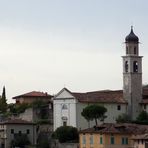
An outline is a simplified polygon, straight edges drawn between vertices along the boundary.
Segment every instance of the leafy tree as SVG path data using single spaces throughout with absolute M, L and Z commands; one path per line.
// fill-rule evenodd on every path
M 51 146 L 51 139 L 49 135 L 49 133 L 45 132 L 40 132 L 38 136 L 37 143 L 37 148 L 50 148 Z
M 23 103 L 21 104 L 10 104 L 8 107 L 10 111 L 10 113 L 14 114 L 18 114 L 23 113 L 26 109 L 30 107 L 29 104 Z
M 123 113 L 124 114 L 119 115 L 116 120 L 117 123 L 127 123 L 131 122 L 131 120 L 129 116 L 127 114 Z
M 36 100 L 38 101 L 34 101 L 31 105 L 31 107 L 32 107 L 39 111 L 38 113 L 38 117 L 42 119 L 48 119 L 49 115 L 48 112 L 49 114 L 49 104 L 46 102 L 40 101 L 42 100 Z
M 19 147 L 24 148 L 25 146 L 30 144 L 30 142 L 27 135 L 25 134 L 21 134 L 21 135 L 19 134 L 15 134 L 14 138 L 11 143 L 12 147 Z
M 95 105 L 90 105 L 84 108 L 82 112 L 81 111 L 81 115 L 87 120 L 90 121 L 95 120 L 96 126 L 98 124 L 98 120 L 103 121 L 104 121 L 104 118 L 106 118 L 105 114 L 107 111 L 107 109 L 103 106 L 96 105 L 94 104 Z
M 4 85 L 2 95 L 0 99 L 0 111 L 3 113 L 5 113 L 7 109 L 7 105 L 6 94 L 5 87 Z
M 142 111 L 138 116 L 136 120 L 137 121 L 141 121 L 139 122 L 146 121 L 148 122 L 148 113 L 146 111 Z
M 77 128 L 70 126 L 62 126 L 58 128 L 57 128 L 55 132 L 53 134 L 53 138 L 60 140 L 58 141 L 62 143 L 67 142 L 77 142 L 78 140 L 78 133 Z
M 38 100 L 36 101 L 35 101 L 30 105 L 34 108 L 39 108 L 39 109 L 43 107 L 44 106 L 48 105 L 48 103 L 46 102 L 41 101 L 43 100 Z

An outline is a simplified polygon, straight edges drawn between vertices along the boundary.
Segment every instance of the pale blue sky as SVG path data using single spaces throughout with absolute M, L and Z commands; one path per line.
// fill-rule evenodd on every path
M 130 26 L 133 25 L 135 34 L 139 36 L 141 44 L 140 47 L 140 55 L 144 55 L 143 62 L 143 83 L 148 83 L 148 70 L 147 66 L 148 60 L 148 16 L 148 0 L 4 0 L 0 0 L 0 68 L 0 87 L 6 86 L 7 97 L 10 103 L 13 96 L 34 90 L 39 91 L 45 91 L 51 94 L 55 94 L 65 86 L 72 91 L 78 91 L 80 92 L 107 89 L 122 89 L 122 60 L 121 56 L 125 54 L 124 46 L 123 42 L 125 37 L 130 31 Z

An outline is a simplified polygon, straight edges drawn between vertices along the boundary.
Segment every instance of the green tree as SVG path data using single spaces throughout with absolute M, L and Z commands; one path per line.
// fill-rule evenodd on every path
M 15 134 L 14 138 L 11 142 L 12 147 L 19 147 L 24 148 L 25 146 L 30 144 L 30 142 L 27 135 L 25 134 L 20 134 L 22 135 L 18 134 Z
M 148 122 L 148 113 L 146 111 L 142 111 L 138 116 L 136 120 L 137 121 L 142 122 L 145 121 L 143 122 Z
M 58 128 L 57 128 L 55 132 L 53 134 L 53 138 L 60 140 L 58 141 L 62 143 L 67 142 L 77 142 L 78 140 L 78 133 L 77 128 L 70 126 L 62 126 Z
M 7 103 L 6 96 L 5 85 L 3 88 L 2 95 L 0 99 L 0 110 L 3 114 L 4 113 L 7 111 Z
M 15 114 L 19 114 L 25 112 L 26 109 L 30 107 L 29 104 L 25 103 L 21 103 L 23 104 L 12 104 L 8 105 L 8 106 L 10 113 Z
M 104 118 L 106 118 L 105 114 L 107 111 L 107 109 L 103 106 L 97 105 L 93 104 L 95 105 L 90 105 L 84 108 L 82 112 L 81 111 L 81 115 L 87 120 L 90 121 L 95 120 L 96 126 L 98 124 L 98 120 L 103 121 L 104 121 Z
M 129 116 L 127 114 L 123 113 L 124 114 L 119 115 L 116 120 L 117 123 L 127 123 L 131 122 L 131 120 Z
M 49 132 L 40 132 L 38 136 L 37 143 L 37 148 L 50 148 L 51 146 L 51 138 L 49 134 Z

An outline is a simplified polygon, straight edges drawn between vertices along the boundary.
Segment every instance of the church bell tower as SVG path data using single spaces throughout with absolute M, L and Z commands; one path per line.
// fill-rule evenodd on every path
M 126 52 L 125 56 L 122 56 L 123 60 L 123 93 L 124 99 L 128 102 L 127 113 L 131 118 L 132 119 L 136 119 L 141 110 L 140 108 L 140 104 L 139 104 L 142 100 L 142 56 L 139 56 L 139 38 L 135 35 L 133 31 L 133 27 L 131 27 L 131 31 L 129 35 L 127 37 L 126 35 L 125 42 Z

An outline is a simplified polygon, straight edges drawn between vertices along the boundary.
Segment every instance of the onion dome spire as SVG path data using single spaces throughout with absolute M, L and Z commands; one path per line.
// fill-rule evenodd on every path
M 134 34 L 133 30 L 133 26 L 131 26 L 131 31 L 129 35 L 127 36 L 126 36 L 125 40 L 126 44 L 128 42 L 134 42 L 138 43 L 139 42 L 139 38 Z

